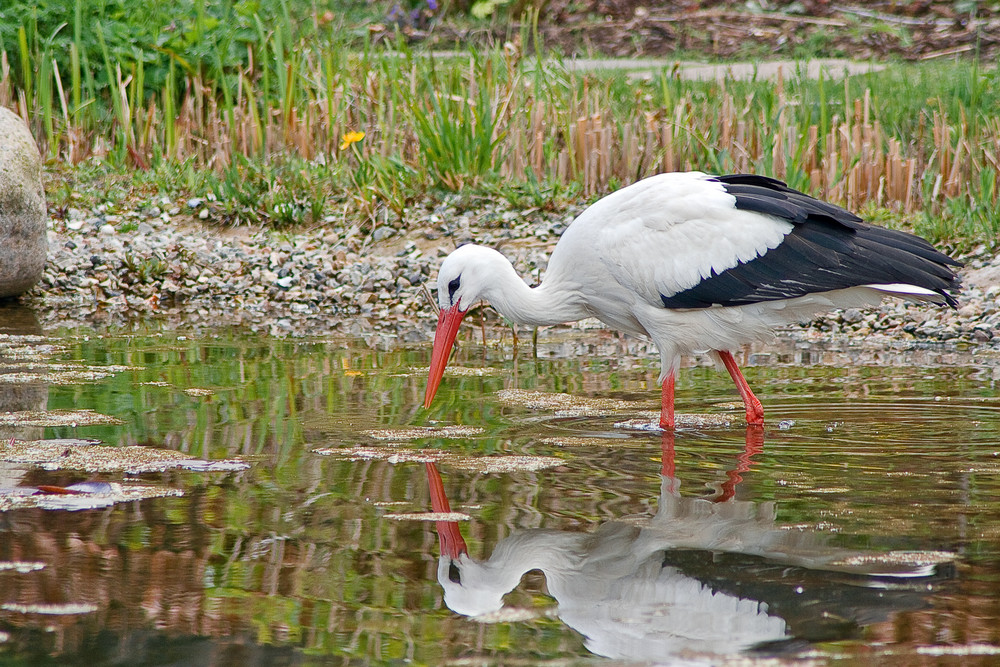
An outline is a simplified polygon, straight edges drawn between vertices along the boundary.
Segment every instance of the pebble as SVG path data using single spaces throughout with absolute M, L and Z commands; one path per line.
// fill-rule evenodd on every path
M 842 318 L 843 322 L 850 324 L 861 322 L 864 316 L 858 308 L 848 308 L 843 313 Z
M 49 225 L 49 260 L 41 282 L 25 297 L 44 321 L 61 326 L 126 323 L 135 319 L 160 314 L 178 318 L 185 326 L 241 324 L 278 333 L 311 335 L 334 331 L 356 334 L 372 330 L 396 330 L 409 341 L 414 327 L 428 332 L 437 321 L 425 295 L 440 262 L 460 241 L 474 238 L 498 244 L 529 283 L 537 284 L 551 251 L 567 224 L 583 207 L 574 206 L 562 212 L 516 210 L 504 201 L 482 203 L 473 211 L 459 194 L 438 202 L 413 205 L 402 220 L 371 229 L 347 219 L 328 214 L 320 227 L 275 231 L 205 224 L 218 204 L 208 195 L 176 201 L 163 197 L 129 210 L 71 208 L 60 218 L 53 209 Z M 969 282 L 954 309 L 887 300 L 876 308 L 833 311 L 803 325 L 805 330 L 827 336 L 873 336 L 1000 345 L 1000 287 L 993 281 Z M 1000 272 L 1000 260 L 981 247 L 964 259 L 971 272 Z
M 375 230 L 372 236 L 374 242 L 378 243 L 393 235 L 396 232 L 392 228 L 384 226 L 376 229 Z

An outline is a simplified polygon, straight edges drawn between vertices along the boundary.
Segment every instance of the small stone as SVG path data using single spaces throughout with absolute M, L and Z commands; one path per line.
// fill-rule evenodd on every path
M 975 305 L 971 304 L 967 304 L 958 309 L 958 315 L 962 318 L 966 319 L 970 319 L 974 317 L 978 314 L 978 309 Z
M 374 242 L 379 242 L 395 234 L 395 230 L 387 226 L 383 226 L 376 229 L 373 233 L 372 237 Z
M 983 343 L 988 342 L 993 339 L 993 334 L 988 330 L 977 327 L 973 329 L 971 336 L 972 340 L 976 342 Z
M 842 321 L 849 324 L 853 324 L 861 321 L 864 317 L 862 313 L 859 309 L 854 308 L 850 308 L 845 310 L 842 316 Z

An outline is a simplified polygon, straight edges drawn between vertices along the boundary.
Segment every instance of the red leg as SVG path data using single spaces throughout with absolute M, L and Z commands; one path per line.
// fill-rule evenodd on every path
M 746 418 L 748 425 L 763 426 L 764 422 L 762 405 L 753 393 L 741 372 L 735 360 L 730 352 L 724 351 L 717 351 L 721 359 L 736 385 L 745 404 L 746 408 Z
M 673 429 L 675 426 L 674 401 L 675 375 L 672 371 L 664 381 L 662 386 L 661 413 L 659 424 L 660 428 L 665 429 Z

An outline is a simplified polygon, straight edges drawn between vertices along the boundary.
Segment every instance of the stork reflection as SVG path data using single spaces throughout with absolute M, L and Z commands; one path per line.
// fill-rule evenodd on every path
M 456 522 L 442 521 L 437 524 L 441 552 L 437 574 L 447 607 L 461 615 L 478 616 L 502 610 L 504 595 L 514 589 L 528 570 L 542 571 L 548 592 L 556 601 L 558 618 L 585 636 L 587 649 L 610 658 L 658 661 L 681 655 L 723 655 L 754 649 L 784 650 L 807 641 L 846 639 L 857 634 L 862 626 L 886 619 L 892 612 L 923 607 L 925 596 L 949 573 L 941 554 L 862 552 L 829 545 L 830 533 L 784 527 L 776 522 L 776 504 L 735 499 L 736 489 L 764 447 L 763 428 L 748 427 L 744 450 L 712 498 L 683 497 L 675 474 L 673 433 L 663 433 L 660 496 L 656 514 L 639 521 L 609 521 L 590 533 L 542 529 L 516 531 L 498 543 L 487 560 L 471 558 Z M 426 463 L 433 511 L 450 512 L 441 476 L 434 463 Z

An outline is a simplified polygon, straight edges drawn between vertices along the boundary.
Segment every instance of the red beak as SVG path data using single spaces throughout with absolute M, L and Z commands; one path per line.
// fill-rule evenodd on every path
M 433 344 L 432 355 L 425 395 L 424 407 L 429 408 L 439 386 L 461 322 L 467 311 L 461 311 L 456 305 L 450 308 L 441 310 Z

